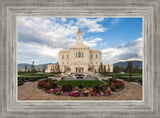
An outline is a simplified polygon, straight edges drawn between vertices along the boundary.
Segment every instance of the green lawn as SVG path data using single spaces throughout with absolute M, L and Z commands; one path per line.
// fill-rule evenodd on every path
M 34 73 L 32 77 L 32 73 L 18 73 L 18 77 L 19 79 L 22 78 L 48 78 L 50 76 L 54 76 L 54 74 L 52 73 Z
M 121 77 L 124 78 L 124 77 L 128 78 L 129 74 L 127 73 L 122 73 L 124 74 L 119 73 L 115 74 L 116 73 L 106 73 L 105 76 L 119 77 L 120 79 Z M 132 77 L 134 78 L 138 78 L 142 79 L 142 73 L 132 73 Z
M 92 87 L 96 85 L 99 85 L 104 84 L 104 83 L 98 80 L 61 80 L 57 82 L 57 86 L 58 85 L 62 86 L 64 84 L 70 84 L 75 87 L 79 87 L 78 86 L 80 83 L 84 85 L 84 87 Z

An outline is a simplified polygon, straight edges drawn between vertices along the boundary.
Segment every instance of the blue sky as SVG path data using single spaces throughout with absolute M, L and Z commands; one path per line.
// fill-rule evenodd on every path
M 80 28 L 83 34 L 83 42 L 87 45 L 89 45 L 91 49 L 99 49 L 102 53 L 102 63 L 107 64 L 115 63 L 120 61 L 137 60 L 142 60 L 142 41 L 143 43 L 142 34 L 142 18 L 100 18 L 102 17 L 94 18 L 69 18 L 61 17 L 57 18 L 53 17 L 48 18 L 46 17 L 19 17 L 17 21 L 18 35 L 18 63 L 27 63 L 31 64 L 33 60 L 35 60 L 35 64 L 54 63 L 58 61 L 58 52 L 63 49 L 67 49 L 76 42 L 76 34 L 79 28 Z

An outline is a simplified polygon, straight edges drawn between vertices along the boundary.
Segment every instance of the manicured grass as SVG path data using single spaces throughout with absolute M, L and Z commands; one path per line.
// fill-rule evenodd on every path
M 96 80 L 61 80 L 57 82 L 57 85 L 63 86 L 61 85 L 66 84 L 70 84 L 75 87 L 79 87 L 78 86 L 80 83 L 83 84 L 84 87 L 95 87 L 93 86 L 104 84 L 102 81 Z
M 116 73 L 118 74 L 112 73 L 106 73 L 105 76 L 110 76 L 114 77 L 125 78 L 123 77 L 128 78 L 129 74 L 127 73 Z M 142 73 L 132 73 L 132 78 L 137 78 L 142 79 Z
M 45 74 L 41 73 L 34 73 L 33 76 L 53 76 L 55 74 L 49 73 L 43 73 Z M 18 75 L 23 76 L 32 76 L 32 73 L 18 73 Z

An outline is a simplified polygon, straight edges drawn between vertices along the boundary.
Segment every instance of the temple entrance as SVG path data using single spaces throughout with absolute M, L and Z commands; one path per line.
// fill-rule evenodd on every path
M 76 73 L 83 73 L 84 72 L 84 68 L 79 66 L 80 67 L 76 67 Z

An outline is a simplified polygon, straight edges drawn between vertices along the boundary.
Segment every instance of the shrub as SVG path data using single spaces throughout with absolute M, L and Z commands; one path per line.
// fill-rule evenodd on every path
M 72 91 L 73 87 L 73 86 L 68 84 L 64 84 L 63 86 L 62 84 L 62 91 L 66 91 L 67 92 Z
M 109 80 L 114 83 L 118 83 L 117 82 L 116 78 L 110 78 Z
M 107 90 L 108 86 L 104 84 L 100 86 L 100 89 L 104 94 L 106 90 Z
M 24 81 L 22 80 L 18 80 L 18 86 L 23 85 Z
M 57 84 L 53 82 L 53 83 L 50 84 L 51 89 L 53 89 L 57 88 Z
M 47 90 L 51 89 L 49 84 L 48 83 L 43 87 Z
M 47 89 L 48 91 L 50 88 L 50 87 L 49 83 L 44 80 L 40 80 L 42 81 L 38 81 L 38 87 Z
M 116 89 L 117 88 L 113 85 L 110 86 L 111 91 L 115 91 Z
M 100 92 L 102 88 L 101 89 L 100 85 L 96 85 L 95 87 L 94 85 L 93 91 L 97 93 L 101 93 Z
M 78 87 L 79 88 L 83 89 L 84 88 L 83 84 L 80 83 Z
M 108 80 L 107 81 L 108 86 L 111 86 L 112 84 L 112 82 Z
M 109 88 L 108 87 L 108 86 L 104 84 L 101 86 L 105 89 Z

